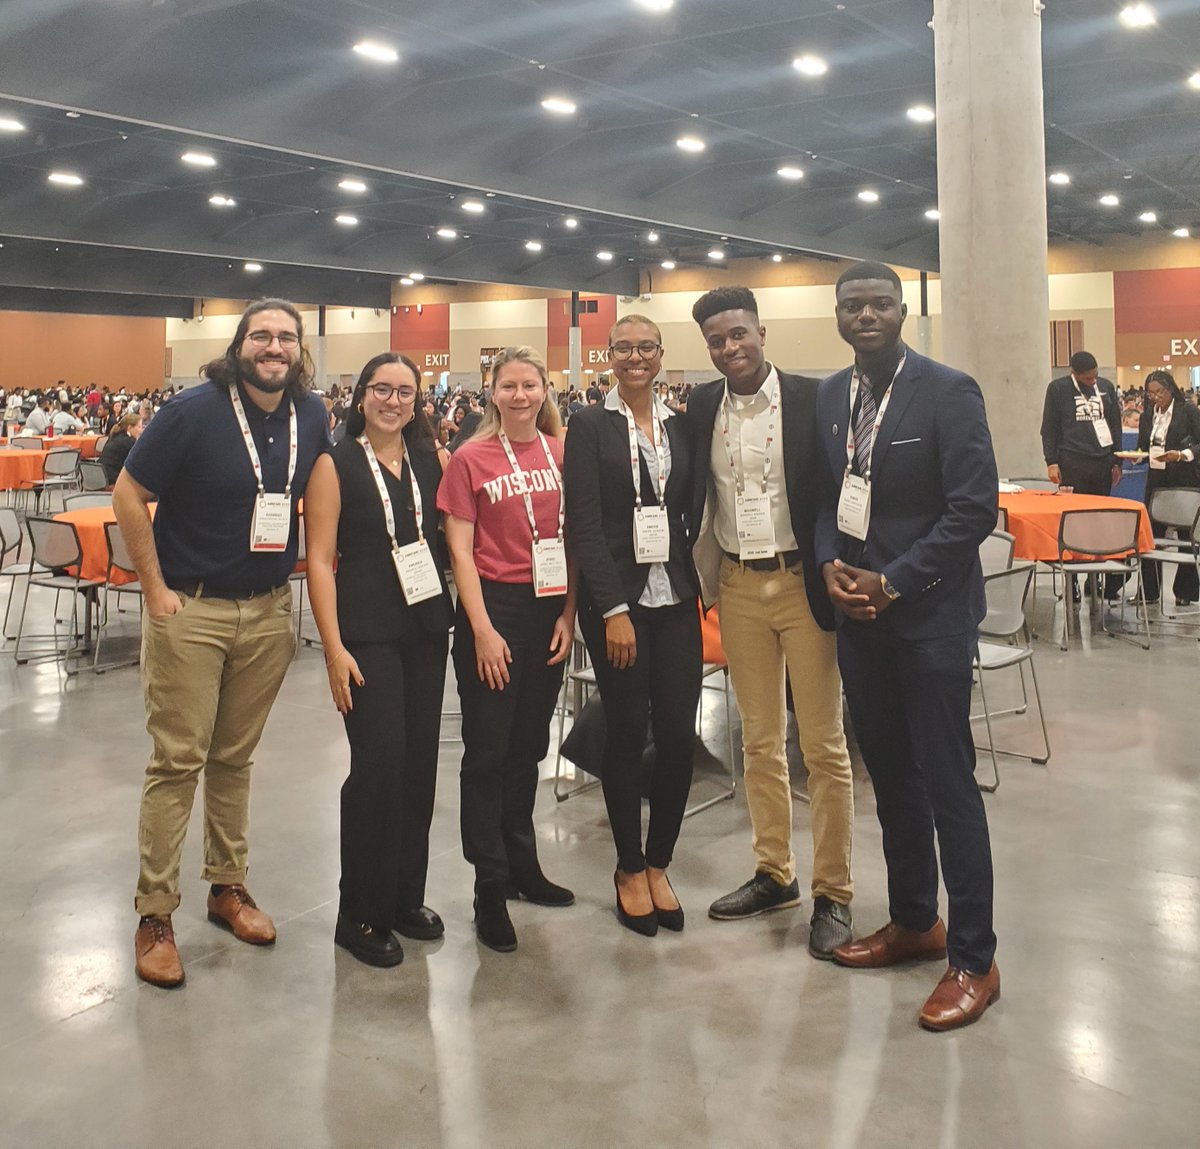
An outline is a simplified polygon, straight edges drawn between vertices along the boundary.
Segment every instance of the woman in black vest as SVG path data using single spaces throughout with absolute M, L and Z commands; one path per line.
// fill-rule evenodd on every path
M 682 821 L 692 776 L 695 720 L 701 686 L 702 654 L 695 571 L 689 553 L 685 522 L 691 487 L 687 416 L 673 413 L 653 395 L 652 384 L 662 364 L 661 333 L 653 321 L 632 314 L 619 320 L 610 334 L 610 362 L 617 384 L 604 401 L 578 411 L 571 420 L 564 461 L 569 543 L 580 577 L 578 620 L 592 660 L 608 725 L 601 778 L 619 863 L 615 875 L 617 919 L 634 931 L 651 937 L 659 927 L 681 931 L 685 918 L 666 873 Z M 642 765 L 648 721 L 654 734 L 655 762 L 649 789 L 650 818 L 643 852 L 641 823 Z
M 343 715 L 351 751 L 350 773 L 341 791 L 341 893 L 335 941 L 368 965 L 391 966 L 403 961 L 403 951 L 392 931 L 424 941 L 440 937 L 445 929 L 438 915 L 423 905 L 428 859 L 428 837 L 433 811 L 443 693 L 452 609 L 445 582 L 436 501 L 443 463 L 421 404 L 419 368 L 403 355 L 384 353 L 366 363 L 353 394 L 344 439 L 316 464 L 305 495 L 308 577 L 314 616 L 323 641 L 333 701 Z

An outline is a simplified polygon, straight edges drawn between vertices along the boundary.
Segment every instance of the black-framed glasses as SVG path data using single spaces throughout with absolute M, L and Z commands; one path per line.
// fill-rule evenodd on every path
M 662 345 L 658 342 L 648 341 L 643 341 L 636 344 L 621 342 L 610 345 L 610 351 L 614 359 L 623 360 L 631 358 L 636 349 L 641 358 L 646 359 L 653 357 L 661 350 Z
M 277 340 L 281 348 L 288 349 L 295 349 L 299 344 L 299 337 L 295 333 L 289 332 L 274 333 L 266 331 L 255 331 L 247 334 L 245 338 L 258 347 L 264 348 L 269 346 L 273 340 Z
M 409 385 L 404 385 L 393 387 L 384 383 L 369 384 L 368 389 L 379 402 L 388 402 L 395 394 L 403 403 L 412 402 L 417 397 L 417 389 Z

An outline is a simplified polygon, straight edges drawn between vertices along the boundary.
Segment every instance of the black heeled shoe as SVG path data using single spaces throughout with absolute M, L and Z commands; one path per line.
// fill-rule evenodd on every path
M 684 929 L 685 921 L 684 911 L 680 903 L 674 910 L 666 910 L 655 906 L 659 926 L 670 931 L 680 932 Z M 668 877 L 664 871 L 664 877 L 678 904 L 678 898 Z
M 652 937 L 656 935 L 659 923 L 657 911 L 653 909 L 647 914 L 639 915 L 629 914 L 624 908 L 621 901 L 619 879 L 620 869 L 614 871 L 614 885 L 616 893 L 616 911 L 618 919 L 622 925 L 634 932 L 647 937 Z

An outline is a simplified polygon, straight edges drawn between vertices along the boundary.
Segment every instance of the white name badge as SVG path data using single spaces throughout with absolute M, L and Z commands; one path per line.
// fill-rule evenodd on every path
M 411 606 L 440 594 L 442 589 L 437 567 L 428 543 L 421 540 L 393 550 L 392 555 L 402 590 L 407 604 Z
M 256 498 L 251 527 L 250 548 L 251 552 L 283 552 L 288 544 L 291 528 L 291 496 L 279 493 L 260 493 Z
M 1110 427 L 1106 421 L 1102 420 L 1095 420 L 1093 424 L 1100 447 L 1111 447 L 1113 444 L 1113 439 Z
M 567 588 L 567 560 L 564 542 L 556 538 L 546 540 L 535 540 L 532 548 L 532 563 L 535 593 L 536 597 L 548 597 L 566 594 Z
M 634 544 L 637 563 L 650 564 L 667 562 L 670 557 L 670 538 L 669 523 L 666 508 L 659 506 L 634 508 Z
M 860 476 L 846 474 L 843 480 L 837 511 L 837 524 L 839 531 L 860 540 L 866 540 L 870 519 L 871 489 L 869 481 Z
M 768 494 L 762 493 L 746 493 L 736 497 L 735 505 L 735 523 L 739 545 L 739 557 L 744 560 L 774 557 L 776 552 L 774 526 Z
M 1165 470 L 1166 466 L 1166 462 L 1164 456 L 1166 452 L 1164 447 L 1151 445 L 1149 449 L 1149 468 L 1157 470 Z

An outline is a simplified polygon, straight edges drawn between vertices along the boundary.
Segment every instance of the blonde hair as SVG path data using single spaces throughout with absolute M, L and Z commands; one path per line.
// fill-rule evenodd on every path
M 530 345 L 504 347 L 491 361 L 491 374 L 492 398 L 484 408 L 479 425 L 471 437 L 472 440 L 497 436 L 501 428 L 501 418 L 495 398 L 495 386 L 502 368 L 509 363 L 521 363 L 531 365 L 538 371 L 545 390 L 545 396 L 537 418 L 537 429 L 550 437 L 558 437 L 562 429 L 562 420 L 555 391 L 548 378 L 548 369 L 542 356 Z
M 637 314 L 628 314 L 617 319 L 610 330 L 608 338 L 611 344 L 618 330 L 624 326 L 638 324 L 649 326 L 654 330 L 661 345 L 662 339 L 661 330 L 657 323 L 645 315 Z

